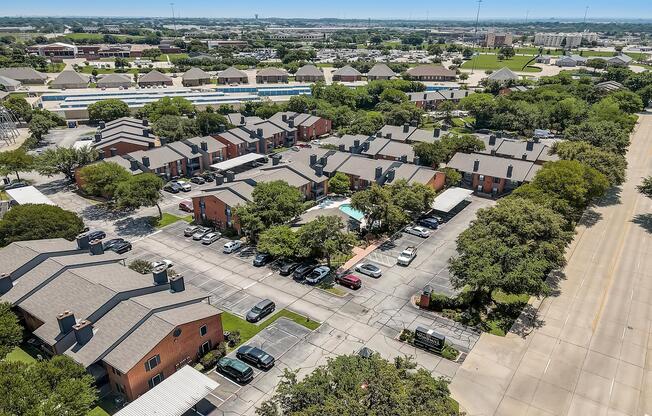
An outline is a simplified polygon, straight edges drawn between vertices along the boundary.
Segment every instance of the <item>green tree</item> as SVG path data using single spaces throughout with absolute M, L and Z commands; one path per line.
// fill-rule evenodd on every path
M 364 213 L 368 229 L 381 232 L 385 231 L 390 232 L 396 231 L 409 222 L 409 215 L 393 203 L 392 196 L 388 190 L 374 183 L 370 188 L 354 193 L 351 199 L 351 207 Z
M 604 150 L 616 152 L 623 155 L 629 145 L 629 136 L 627 132 L 622 129 L 619 125 L 611 121 L 587 121 L 577 125 L 572 125 L 568 127 L 564 133 L 564 139 L 574 141 L 582 141 Z
M 299 381 L 296 371 L 285 370 L 274 396 L 256 409 L 256 415 L 263 416 L 373 415 L 414 416 L 451 416 L 459 414 L 455 403 L 450 398 L 447 382 L 442 378 L 435 378 L 425 369 L 412 370 L 415 366 L 410 357 L 396 360 L 392 363 L 383 359 L 376 353 L 369 358 L 363 358 L 357 355 L 343 355 L 328 359 L 326 364 L 319 367 Z
M 44 115 L 40 114 L 33 114 L 28 125 L 28 127 L 32 137 L 38 142 L 40 142 L 50 129 L 57 126 L 56 122 Z
M 594 73 L 597 69 L 604 69 L 607 67 L 607 63 L 604 59 L 598 58 L 594 58 L 592 59 L 588 59 L 586 62 L 586 66 L 594 69 Z
M 637 186 L 637 190 L 642 194 L 648 197 L 648 198 L 652 198 L 652 176 L 649 176 L 644 178 L 641 184 Z
M 469 111 L 471 115 L 475 118 L 475 124 L 476 128 L 484 128 L 489 127 L 489 123 L 496 110 L 496 102 L 491 94 L 477 93 L 463 98 L 460 102 L 460 106 L 465 110 Z
M 612 99 L 617 103 L 620 109 L 626 113 L 633 114 L 631 113 L 641 112 L 644 108 L 644 104 L 641 96 L 636 93 L 629 91 L 625 90 L 621 90 L 612 93 L 608 96 Z
M 305 250 L 299 244 L 298 232 L 293 231 L 288 225 L 278 225 L 276 226 L 272 226 L 261 233 L 257 245 L 257 249 L 259 252 L 268 253 L 276 257 L 284 257 L 288 258 L 295 257 L 300 257 Z
M 380 101 L 398 104 L 408 101 L 408 97 L 404 92 L 397 89 L 388 88 L 383 90 L 383 91 L 380 95 Z
M 88 106 L 89 119 L 93 121 L 104 121 L 106 122 L 115 120 L 122 117 L 126 117 L 130 115 L 130 109 L 126 103 L 118 99 L 109 99 L 96 102 Z
M 0 414 L 11 415 L 55 415 L 84 416 L 88 414 L 97 399 L 97 392 L 93 385 L 93 378 L 84 368 L 65 355 L 58 355 L 50 359 L 28 364 L 21 362 L 0 361 L 0 393 L 4 399 L 0 403 Z
M 221 114 L 213 112 L 204 111 L 200 112 L 196 115 L 196 123 L 200 133 L 204 136 L 210 135 L 218 132 L 221 124 L 225 126 L 225 127 L 230 126 L 225 116 Z
M 3 106 L 19 120 L 29 121 L 31 117 L 32 112 L 32 108 L 31 106 L 24 97 L 16 95 L 11 95 L 3 101 Z
M 181 116 L 165 115 L 158 118 L 152 125 L 154 133 L 159 136 L 174 141 L 183 140 L 197 136 L 200 132 L 196 119 L 189 119 Z
M 11 151 L 0 152 L 0 172 L 5 175 L 11 172 L 16 174 L 17 179 L 20 179 L 19 172 L 27 172 L 32 170 L 34 166 L 34 159 L 31 155 L 27 154 L 23 148 L 19 148 Z
M 55 174 L 62 173 L 71 183 L 75 178 L 75 171 L 79 168 L 94 162 L 97 158 L 97 150 L 89 146 L 84 146 L 79 148 L 59 147 L 47 149 L 35 159 L 35 168 L 41 175 L 51 176 Z
M 129 180 L 132 176 L 126 169 L 114 162 L 101 162 L 88 165 L 81 168 L 78 173 L 80 180 L 82 190 L 89 195 L 100 196 L 108 199 L 112 198 L 119 183 Z
M 16 206 L 9 210 L 0 221 L 0 246 L 5 246 L 12 242 L 19 241 L 58 238 L 64 238 L 68 240 L 73 240 L 83 230 L 84 226 L 83 221 L 75 213 L 64 210 L 56 206 L 44 204 L 27 204 Z
M 545 295 L 550 290 L 544 278 L 551 271 L 564 265 L 564 250 L 573 233 L 565 230 L 565 220 L 557 213 L 528 200 L 520 198 L 505 198 L 494 207 L 479 210 L 471 226 L 460 234 L 457 240 L 457 249 L 458 255 L 450 260 L 451 281 L 456 288 L 468 288 L 474 306 L 487 305 L 491 300 L 491 295 L 496 289 L 508 294 L 527 294 L 537 296 Z
M 257 241 L 257 237 L 260 232 L 272 226 L 284 224 L 299 215 L 303 210 L 304 196 L 298 189 L 288 184 L 284 181 L 272 181 L 257 184 L 252 193 L 252 200 L 243 206 L 236 207 L 235 212 L 241 226 L 248 234 L 249 238 L 253 241 Z
M 339 195 L 346 194 L 350 189 L 350 182 L 349 177 L 345 174 L 341 172 L 336 172 L 328 181 L 328 188 L 329 192 Z
M 449 161 L 457 152 L 467 153 L 471 153 L 483 150 L 486 148 L 483 142 L 472 134 L 457 134 L 451 133 L 443 137 L 439 142 L 444 153 L 445 161 Z
M 161 117 L 166 115 L 173 116 L 190 115 L 194 113 L 195 109 L 191 102 L 184 98 L 180 97 L 164 97 L 156 101 L 145 104 L 137 113 L 139 117 L 148 119 L 154 122 Z
M 437 142 L 420 142 L 413 145 L 415 156 L 419 157 L 420 164 L 426 166 L 431 166 L 437 168 L 442 163 L 446 161 L 446 154 L 440 142 L 436 141 Z
M 6 356 L 10 352 L 21 343 L 23 334 L 23 329 L 19 323 L 18 318 L 11 309 L 12 306 L 10 302 L 0 302 L 0 360 L 3 360 Z
M 159 202 L 162 198 L 161 191 L 164 185 L 163 180 L 154 174 L 150 173 L 145 173 L 136 175 L 125 181 L 119 183 L 115 190 L 116 206 L 121 209 L 136 209 L 143 207 L 156 206 L 159 214 L 159 218 L 162 218 L 162 213 Z
M 622 155 L 597 148 L 585 142 L 569 141 L 563 141 L 555 144 L 553 148 L 555 153 L 562 159 L 567 160 L 576 160 L 596 170 L 601 173 L 608 179 L 611 186 L 619 185 L 624 182 L 627 163 L 626 158 Z
M 298 238 L 300 247 L 310 253 L 313 258 L 325 258 L 330 268 L 332 258 L 336 256 L 349 256 L 356 242 L 355 236 L 343 230 L 345 226 L 340 217 L 334 216 L 318 216 L 317 218 L 301 227 Z
M 456 170 L 452 168 L 448 167 L 445 167 L 441 170 L 444 172 L 445 176 L 445 185 L 446 187 L 457 186 L 460 182 L 462 179 L 462 174 L 460 173 Z
M 432 204 L 435 196 L 435 192 L 432 188 L 420 183 L 409 184 L 406 180 L 401 179 L 385 187 L 387 192 L 391 195 L 392 203 L 405 212 L 410 214 L 411 218 L 416 218 L 423 213 L 431 210 Z

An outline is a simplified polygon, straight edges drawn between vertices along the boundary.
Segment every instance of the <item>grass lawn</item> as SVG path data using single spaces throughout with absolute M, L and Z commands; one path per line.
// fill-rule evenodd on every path
M 63 63 L 51 63 L 47 65 L 46 70 L 47 73 L 56 73 L 60 72 L 65 68 L 65 64 Z
M 185 216 L 183 217 L 168 213 L 164 212 L 162 218 L 152 217 L 151 222 L 152 225 L 157 228 L 161 228 L 181 220 L 189 223 L 193 221 L 194 219 L 192 215 Z
M 243 319 L 228 312 L 222 312 L 222 322 L 224 331 L 231 331 L 238 330 L 240 333 L 240 342 L 235 348 L 245 343 L 261 331 L 272 324 L 278 319 L 283 317 L 291 320 L 311 330 L 317 329 L 321 324 L 318 322 L 310 320 L 303 316 L 288 310 L 284 309 L 277 312 L 271 317 L 259 325 L 250 323 Z
M 182 53 L 179 53 L 175 54 L 163 54 L 158 56 L 155 60 L 156 61 L 163 62 L 167 62 L 169 57 L 169 61 L 173 63 L 179 60 L 188 58 L 188 54 Z
M 30 354 L 20 347 L 16 347 L 4 358 L 8 361 L 18 361 L 23 362 L 28 364 L 37 361 Z
M 98 406 L 97 406 L 94 408 L 89 412 L 88 412 L 87 416 L 109 416 L 109 412 L 108 414 L 105 410 Z
M 467 69 L 473 68 L 473 63 L 475 60 L 475 69 L 484 70 L 498 70 L 504 67 L 506 67 L 514 71 L 531 72 L 541 72 L 540 68 L 529 66 L 523 69 L 524 65 L 534 57 L 530 56 L 515 56 L 509 59 L 499 61 L 497 55 L 482 54 L 484 55 L 475 55 L 471 60 L 466 61 L 462 64 L 462 68 Z

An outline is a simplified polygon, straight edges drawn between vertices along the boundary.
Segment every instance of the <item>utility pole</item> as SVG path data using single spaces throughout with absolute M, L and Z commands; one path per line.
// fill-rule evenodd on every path
M 586 26 L 587 16 L 589 8 L 588 4 L 585 8 L 584 20 L 583 22 L 584 26 Z
M 529 16 L 529 10 L 530 9 L 526 10 L 525 23 L 526 24 L 527 24 Z
M 174 3 L 170 3 L 171 8 L 172 12 L 172 16 L 173 26 L 175 33 L 176 36 L 176 29 L 177 31 L 176 24 L 174 9 Z
M 478 46 L 478 32 L 479 16 L 481 4 L 484 0 L 477 0 L 478 5 L 477 9 L 475 25 L 474 34 L 474 46 Z M 471 74 L 473 74 L 474 73 L 476 60 L 474 56 L 472 56 L 472 69 Z

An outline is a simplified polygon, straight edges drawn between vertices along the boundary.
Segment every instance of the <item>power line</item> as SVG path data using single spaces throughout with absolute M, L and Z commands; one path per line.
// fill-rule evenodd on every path
M 172 12 L 172 18 L 174 31 L 176 36 L 177 27 L 176 26 L 176 22 L 174 10 L 174 3 L 170 3 L 171 8 Z
M 474 34 L 474 46 L 478 46 L 478 32 L 479 16 L 481 4 L 484 0 L 477 0 L 478 5 L 477 9 L 475 25 Z M 473 56 L 472 63 L 472 69 L 471 73 L 473 74 L 474 73 L 475 65 L 477 59 Z M 478 51 L 478 55 L 479 57 L 479 53 Z

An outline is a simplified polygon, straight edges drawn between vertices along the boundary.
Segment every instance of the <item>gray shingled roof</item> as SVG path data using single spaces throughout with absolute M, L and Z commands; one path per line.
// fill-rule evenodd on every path
M 487 77 L 488 80 L 501 82 L 513 80 L 518 80 L 519 76 L 513 71 L 506 67 L 504 67 L 499 70 L 494 72 Z
M 172 82 L 172 79 L 166 75 L 162 73 L 157 70 L 153 70 L 143 75 L 138 79 L 138 83 L 148 83 L 165 82 L 167 83 Z
M 319 77 L 324 78 L 324 74 L 323 73 L 319 68 L 314 65 L 310 64 L 307 64 L 299 68 L 295 74 L 295 76 L 302 76 Z
M 32 68 L 28 67 L 11 67 L 7 68 L 0 68 L 0 76 L 2 76 L 23 82 L 28 81 L 44 81 L 47 79 L 47 75 L 37 71 Z
M 396 75 L 396 74 L 387 64 L 383 63 L 376 63 L 369 71 L 366 76 L 385 77 L 392 77 Z
M 456 76 L 455 71 L 446 68 L 440 65 L 429 64 L 427 65 L 422 65 L 408 69 L 407 73 L 412 76 L 445 76 L 452 77 Z
M 257 76 L 266 77 L 272 77 L 287 76 L 288 74 L 284 69 L 273 67 L 265 67 L 257 72 Z
M 349 65 L 346 65 L 346 66 L 339 68 L 333 72 L 333 76 L 360 76 L 362 75 L 358 70 L 354 68 Z
M 99 79 L 96 84 L 100 88 L 104 87 L 121 86 L 130 85 L 132 82 L 132 78 L 125 74 L 106 74 Z
M 75 242 L 71 242 L 61 238 L 50 239 L 14 242 L 5 247 L 0 250 L 0 273 L 12 274 L 22 266 L 31 261 L 47 253 L 65 253 L 77 250 L 77 246 Z
M 165 166 L 169 163 L 184 159 L 183 156 L 166 146 L 162 146 L 160 147 L 145 151 L 142 150 L 129 153 L 129 155 L 141 163 L 144 156 L 149 157 L 149 169 L 154 170 Z
M 207 152 L 210 153 L 218 152 L 226 147 L 226 145 L 222 143 L 213 137 L 211 136 L 205 136 L 203 137 L 195 137 L 185 140 L 186 143 L 197 145 L 201 150 L 201 143 L 206 141 L 207 147 Z
M 89 76 L 85 74 L 81 74 L 73 70 L 65 70 L 60 73 L 50 84 L 52 86 L 62 85 L 75 84 L 83 85 L 89 83 Z
M 0 76 L 0 86 L 9 87 L 11 87 L 15 88 L 21 85 L 21 82 L 5 76 Z
M 194 67 L 192 67 L 182 75 L 182 79 L 185 80 L 203 80 L 210 79 L 210 74 L 209 74 L 200 68 Z
M 490 155 L 477 153 L 468 154 L 459 152 L 448 162 L 447 166 L 458 170 L 462 172 L 473 173 L 494 177 L 503 178 L 521 182 L 526 181 L 530 172 L 536 166 L 533 162 Z M 507 172 L 510 165 L 512 168 L 512 175 L 508 179 Z M 478 160 L 478 169 L 474 170 L 474 162 Z
M 237 69 L 238 68 L 232 67 L 230 67 L 222 71 L 218 74 L 218 78 L 243 78 L 247 79 L 248 77 L 246 73 Z

